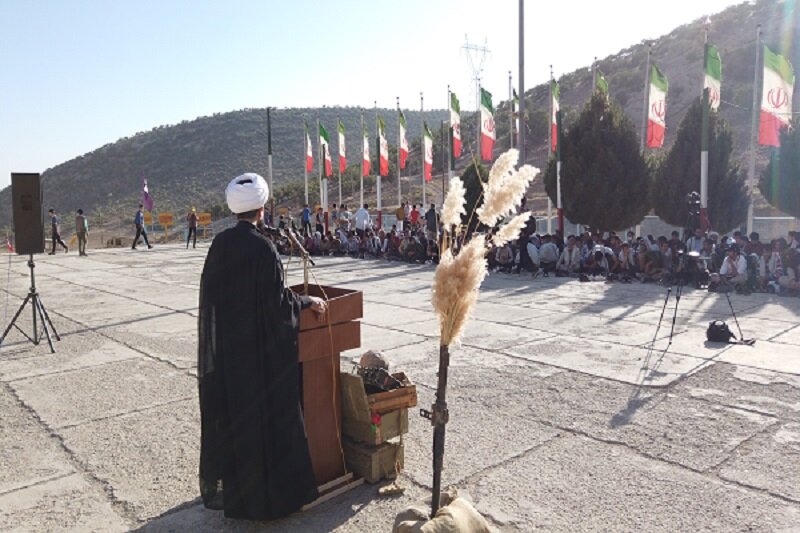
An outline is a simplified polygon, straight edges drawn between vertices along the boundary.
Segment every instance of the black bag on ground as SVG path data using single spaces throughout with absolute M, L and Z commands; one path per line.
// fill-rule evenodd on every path
M 727 343 L 731 342 L 731 339 L 736 339 L 735 335 L 731 331 L 727 324 L 723 321 L 717 321 L 719 320 L 710 322 L 707 331 L 707 340 L 711 342 L 723 343 Z

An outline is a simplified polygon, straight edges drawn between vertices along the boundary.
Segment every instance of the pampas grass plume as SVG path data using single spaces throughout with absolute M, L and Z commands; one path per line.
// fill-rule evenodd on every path
M 451 248 L 444 252 L 435 273 L 432 291 L 432 304 L 440 320 L 441 345 L 448 346 L 458 341 L 476 303 L 480 285 L 487 274 L 485 257 L 486 251 L 485 239 L 477 236 L 463 246 L 460 252 L 454 256 Z
M 442 225 L 449 231 L 452 226 L 459 226 L 461 223 L 461 217 L 466 214 L 465 206 L 466 200 L 465 195 L 466 191 L 462 181 L 459 177 L 454 177 L 450 179 L 447 193 L 442 210 Z
M 531 212 L 525 212 L 516 216 L 500 228 L 498 232 L 494 235 L 492 240 L 495 245 L 501 246 L 510 241 L 517 239 L 521 231 L 527 223 L 531 215 Z

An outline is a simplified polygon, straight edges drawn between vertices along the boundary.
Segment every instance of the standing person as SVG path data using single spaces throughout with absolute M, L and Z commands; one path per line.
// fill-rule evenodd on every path
M 419 211 L 417 210 L 417 206 L 414 204 L 411 211 L 409 215 L 410 221 L 411 226 L 412 230 L 416 230 L 419 219 Z
M 315 231 L 322 235 L 324 234 L 324 215 L 323 208 L 319 207 L 315 215 Z
M 56 247 L 57 243 L 63 247 L 66 253 L 68 252 L 68 248 L 66 243 L 63 240 L 60 235 L 60 221 L 53 208 L 48 211 L 50 217 L 51 223 L 51 232 L 52 250 L 48 255 L 55 255 Z
M 435 208 L 435 204 L 431 203 L 429 210 L 425 213 L 426 229 L 426 237 L 430 240 L 438 240 L 438 217 Z
M 405 202 L 402 202 L 400 206 L 396 209 L 395 213 L 396 217 L 396 227 L 402 230 L 405 217 Z
M 319 298 L 298 295 L 285 286 L 282 264 L 274 245 L 258 229 L 269 193 L 265 180 L 257 174 L 245 174 L 231 181 L 226 189 L 226 201 L 238 220 L 237 225 L 222 232 L 213 240 L 206 259 L 200 282 L 198 329 L 198 370 L 201 429 L 199 476 L 201 496 L 206 507 L 224 511 L 226 517 L 256 520 L 267 520 L 289 515 L 318 496 L 301 407 L 300 374 L 298 359 L 298 331 L 300 310 L 309 306 L 322 321 L 328 306 Z
M 309 236 L 311 232 L 311 210 L 306 202 L 303 209 L 301 217 L 302 227 L 302 232 L 304 236 Z
M 76 230 L 76 234 L 78 242 L 79 252 L 79 256 L 86 256 L 86 248 L 88 233 L 88 221 L 82 209 L 78 209 L 75 220 Z
M 198 218 L 195 207 L 192 207 L 186 218 L 188 225 L 188 231 L 187 235 L 186 248 L 188 249 L 190 240 L 192 240 L 192 247 L 196 249 L 197 232 Z
M 357 210 L 355 214 L 355 224 L 357 233 L 359 238 L 363 239 L 370 224 L 370 216 L 368 210 L 368 205 L 366 202 L 362 207 Z
M 134 221 L 136 228 L 136 233 L 135 237 L 133 241 L 132 249 L 136 250 L 140 235 L 144 240 L 145 244 L 146 244 L 150 250 L 152 247 L 148 240 L 146 228 L 144 222 L 143 208 L 143 204 L 139 204 L 139 208 L 136 213 Z

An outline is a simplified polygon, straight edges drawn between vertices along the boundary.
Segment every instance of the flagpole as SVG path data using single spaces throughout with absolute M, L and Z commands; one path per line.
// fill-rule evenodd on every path
M 361 129 L 360 133 L 362 150 L 362 165 L 360 173 L 359 171 L 360 179 L 360 199 L 359 208 L 363 207 L 364 201 L 364 163 L 366 154 L 364 150 L 364 137 L 365 139 L 364 130 L 364 122 L 363 111 L 361 114 Z
M 304 179 L 304 191 L 305 203 L 307 206 L 309 202 L 308 183 L 308 171 L 307 158 L 310 147 L 308 144 L 309 140 L 307 121 L 304 120 L 304 137 L 303 142 L 304 150 L 303 157 Z
M 447 125 L 448 123 L 447 146 L 447 173 L 448 181 L 453 178 L 452 167 L 452 143 L 452 124 L 450 119 L 451 93 L 449 83 L 447 89 L 447 100 L 448 118 Z M 446 194 L 446 187 L 443 189 L 442 206 L 444 202 L 444 197 Z
M 400 114 L 399 95 L 396 99 L 398 115 L 398 134 L 397 157 L 397 180 L 398 202 L 398 207 L 402 205 L 401 177 L 401 150 L 402 140 L 401 131 Z
M 509 102 L 509 126 L 510 124 L 509 133 L 509 148 L 514 148 L 514 134 L 513 121 L 514 109 L 513 98 L 512 77 L 510 69 L 508 72 Z
M 549 100 L 550 104 L 550 119 L 549 117 L 550 124 L 548 128 L 548 152 L 551 153 L 553 145 L 552 132 L 552 122 L 555 112 L 553 104 L 553 84 L 554 78 L 552 65 L 550 65 L 550 75 L 549 92 L 550 96 Z M 552 216 L 553 202 L 548 194 L 546 230 L 548 234 L 552 234 Z
M 753 93 L 751 120 L 750 153 L 748 180 L 748 194 L 749 198 L 747 216 L 747 235 L 753 232 L 753 210 L 755 178 L 756 137 L 757 131 L 758 96 L 757 93 L 758 89 L 761 33 L 761 26 L 758 25 L 756 33 L 756 44 L 754 74 Z
M 342 177 L 341 164 L 337 165 L 338 171 L 338 198 L 339 206 L 341 209 L 342 199 Z M 341 122 L 340 117 L 337 116 L 337 139 L 339 139 L 338 135 L 340 126 L 341 126 Z M 339 147 L 339 150 L 341 154 L 341 146 Z
M 273 186 L 272 148 L 271 129 L 271 121 L 270 106 L 267 109 L 267 130 L 268 152 L 267 156 L 268 176 L 269 197 L 270 197 L 269 205 L 270 219 L 270 225 L 274 225 L 275 192 Z
M 708 202 L 708 156 L 710 140 L 709 107 L 710 104 L 709 91 L 705 86 L 705 77 L 707 76 L 708 60 L 708 32 L 706 29 L 704 37 L 704 61 L 703 59 L 704 84 L 702 98 L 701 146 L 700 205 L 700 215 L 699 226 L 706 230 L 710 230 L 710 225 L 707 212 Z
M 377 226 L 380 230 L 382 221 L 382 209 L 381 186 L 381 180 L 382 176 L 381 171 L 381 135 L 380 126 L 377 109 L 377 101 L 374 101 L 375 116 L 376 124 L 376 132 L 377 148 L 378 162 L 376 175 L 377 219 Z
M 323 174 L 324 170 L 323 168 L 325 164 L 324 160 L 324 156 L 320 133 L 320 121 L 318 117 L 317 122 L 317 129 L 316 133 L 318 138 L 319 170 L 319 179 L 320 201 L 320 205 L 323 206 L 323 214 L 325 210 L 323 202 L 324 202 L 323 185 Z
M 441 147 L 443 154 L 442 165 L 443 163 L 442 174 L 442 206 L 444 201 L 444 197 L 446 194 L 446 176 L 445 167 L 449 167 L 448 163 L 447 150 L 445 138 L 445 128 L 446 122 L 442 119 L 440 127 L 441 143 Z M 447 146 L 449 146 L 449 141 L 447 141 Z
M 647 122 L 649 98 L 649 86 L 650 64 L 652 49 L 652 43 L 648 43 L 648 49 L 646 61 L 645 78 L 643 100 L 643 104 L 642 121 L 640 143 L 640 153 L 644 154 L 645 150 L 647 131 Z M 635 234 L 638 238 L 641 234 L 641 224 L 637 224 L 635 230 Z
M 426 203 L 426 187 L 425 176 L 424 163 L 426 155 L 425 150 L 425 136 L 424 119 L 423 122 L 421 145 L 421 153 L 422 157 L 421 159 L 422 163 L 421 167 L 422 171 L 422 205 L 424 206 Z M 421 118 L 423 118 L 424 106 L 423 92 L 420 92 L 420 104 Z
M 558 229 L 561 235 L 560 237 L 563 241 L 564 235 L 564 224 L 562 200 L 561 189 L 561 160 L 562 138 L 562 113 L 560 109 L 556 114 L 556 121 L 557 125 L 556 132 L 556 174 L 557 196 L 557 213 Z
M 519 102 L 517 111 L 519 116 L 518 129 L 518 141 L 517 145 L 520 153 L 520 164 L 526 164 L 527 158 L 525 141 L 524 108 L 525 92 L 524 81 L 525 77 L 524 44 L 524 29 L 525 25 L 524 12 L 524 0 L 519 0 L 518 11 L 518 56 L 519 62 L 518 67 L 519 89 L 518 94 Z

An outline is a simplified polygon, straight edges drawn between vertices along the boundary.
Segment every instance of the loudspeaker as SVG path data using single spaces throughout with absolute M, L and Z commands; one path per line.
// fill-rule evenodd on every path
M 44 252 L 44 230 L 42 206 L 42 195 L 40 179 L 40 173 L 11 173 L 12 188 L 13 218 L 15 238 L 15 249 L 18 254 L 23 255 L 35 254 Z

